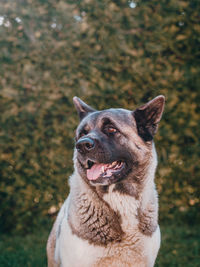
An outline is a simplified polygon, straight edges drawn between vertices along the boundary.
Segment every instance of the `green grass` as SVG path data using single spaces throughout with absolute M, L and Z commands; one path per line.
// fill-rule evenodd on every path
M 173 267 L 181 266 L 190 267 L 195 267 L 200 266 L 200 236 L 199 225 L 194 225 L 190 226 L 186 225 L 176 225 L 161 225 L 161 232 L 162 238 L 161 247 L 156 263 L 156 267 L 166 266 Z
M 161 225 L 162 239 L 162 243 L 160 251 L 156 263 L 156 267 L 167 266 L 173 267 L 177 266 L 181 266 L 194 267 L 200 266 L 200 235 L 199 226 L 197 225 L 190 227 L 186 225 L 177 226 L 173 224 L 174 225 Z M 46 266 L 46 253 L 45 248 L 49 230 L 42 229 L 41 231 L 37 231 L 34 233 L 22 236 L 11 236 L 5 235 L 1 237 L 0 244 L 0 267 L 6 266 L 13 267 L 39 267 Z
M 45 247 L 48 235 L 48 231 L 43 229 L 42 232 L 38 231 L 34 233 L 22 236 L 8 236 L 4 235 L 0 242 L 0 267 L 33 267 L 31 266 L 38 267 L 47 266 L 46 255 Z

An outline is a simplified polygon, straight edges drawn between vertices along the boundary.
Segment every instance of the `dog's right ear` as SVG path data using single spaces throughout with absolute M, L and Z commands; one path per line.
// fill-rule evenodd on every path
M 147 103 L 136 109 L 133 113 L 134 116 L 137 124 L 138 134 L 146 141 L 150 141 L 154 138 L 153 137 L 157 131 L 158 127 L 158 123 L 160 122 L 162 115 L 164 107 L 165 101 L 165 96 L 161 95 L 155 98 Z
M 95 109 L 94 109 L 85 103 L 79 98 L 75 96 L 74 98 L 73 96 L 73 101 L 76 109 L 78 113 L 80 120 L 82 120 L 87 114 L 95 111 Z

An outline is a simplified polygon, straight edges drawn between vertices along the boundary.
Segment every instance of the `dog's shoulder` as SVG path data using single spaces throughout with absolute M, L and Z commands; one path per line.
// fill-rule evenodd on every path
M 48 267 L 55 267 L 57 266 L 55 260 L 55 256 L 56 240 L 56 232 L 57 226 L 57 222 L 56 220 L 53 226 L 49 236 L 48 239 L 46 248 L 47 252 Z
M 63 220 L 66 219 L 67 213 L 68 199 L 66 199 L 61 208 L 53 225 L 52 229 L 48 238 L 46 249 L 47 251 L 48 267 L 55 267 L 59 266 L 58 256 L 56 252 L 57 247 L 57 243 L 59 239 L 59 237 L 61 233 L 61 228 Z

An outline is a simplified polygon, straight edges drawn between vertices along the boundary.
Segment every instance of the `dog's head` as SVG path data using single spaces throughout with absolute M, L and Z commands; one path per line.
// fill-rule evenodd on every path
M 80 175 L 88 182 L 94 186 L 97 185 L 108 185 L 119 182 L 126 179 L 141 179 L 142 175 L 145 171 L 152 156 L 152 142 L 162 115 L 164 107 L 164 96 L 158 96 L 149 102 L 133 111 L 122 109 L 109 109 L 98 111 L 90 107 L 77 97 L 74 97 L 74 103 L 80 118 L 80 123 L 76 131 L 76 146 L 75 150 L 76 166 Z

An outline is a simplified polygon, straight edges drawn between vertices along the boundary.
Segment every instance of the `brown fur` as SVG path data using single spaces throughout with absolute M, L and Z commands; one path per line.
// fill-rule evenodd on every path
M 157 212 L 154 207 L 151 207 L 150 203 L 149 206 L 143 211 L 139 209 L 138 212 L 139 223 L 138 227 L 142 234 L 150 236 L 156 231 L 158 225 L 157 218 Z
M 96 245 L 105 246 L 111 242 L 120 242 L 123 236 L 123 232 L 120 225 L 120 216 L 113 211 L 106 202 L 99 198 L 95 191 L 88 187 L 88 190 L 91 190 L 91 194 L 87 194 L 83 193 L 84 194 L 77 193 L 79 190 L 76 191 L 77 194 L 73 196 L 73 199 L 70 204 L 69 216 L 68 220 L 73 233 L 83 239 L 87 240 L 91 243 Z

